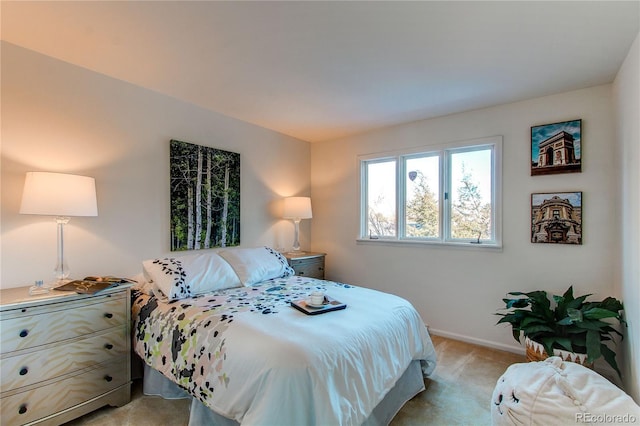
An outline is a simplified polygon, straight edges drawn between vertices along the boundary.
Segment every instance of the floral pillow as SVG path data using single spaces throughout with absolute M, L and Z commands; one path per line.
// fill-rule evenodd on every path
M 228 288 L 240 287 L 242 284 L 231 266 L 221 256 L 214 252 L 212 252 L 146 260 L 143 263 L 143 275 L 152 285 L 155 293 L 159 292 L 170 300 L 177 300 Z
M 254 248 L 240 248 L 228 249 L 218 252 L 231 266 L 236 273 L 243 285 L 248 286 L 270 279 L 277 278 L 282 278 L 294 275 L 294 271 L 289 265 L 286 259 L 282 254 L 271 248 L 267 247 L 258 247 Z

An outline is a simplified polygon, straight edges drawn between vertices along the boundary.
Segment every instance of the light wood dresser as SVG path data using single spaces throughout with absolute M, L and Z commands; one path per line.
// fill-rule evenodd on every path
M 0 392 L 0 423 L 4 426 L 29 424 L 58 425 L 106 405 L 121 406 L 130 402 L 131 375 L 130 367 L 130 285 L 126 284 L 91 295 L 81 295 L 71 292 L 53 291 L 45 295 L 30 296 L 27 287 L 0 290 L 0 367 L 1 371 Z

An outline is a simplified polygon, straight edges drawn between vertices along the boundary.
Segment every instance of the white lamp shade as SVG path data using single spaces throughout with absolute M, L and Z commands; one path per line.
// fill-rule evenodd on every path
M 98 216 L 95 183 L 95 179 L 91 177 L 67 174 L 44 172 L 27 172 L 20 210 L 20 214 L 31 214 L 57 216 Z
M 312 218 L 311 198 L 307 197 L 289 197 L 284 199 L 284 211 L 283 218 L 288 219 L 308 219 Z

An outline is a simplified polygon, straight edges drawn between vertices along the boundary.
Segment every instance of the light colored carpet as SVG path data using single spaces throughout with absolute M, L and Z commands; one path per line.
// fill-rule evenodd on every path
M 461 425 L 491 425 L 490 402 L 496 382 L 509 365 L 525 361 L 524 353 L 520 355 L 470 344 L 437 336 L 431 336 L 437 352 L 437 366 L 433 374 L 425 380 L 426 390 L 415 397 L 406 404 L 391 422 L 391 426 L 438 425 L 446 426 Z
M 438 363 L 434 374 L 424 381 L 427 389 L 408 402 L 391 422 L 391 426 L 440 425 L 490 425 L 490 401 L 492 392 L 497 380 L 510 364 L 525 361 L 524 356 L 474 345 L 437 336 L 432 336 L 438 358 Z M 66 424 L 76 426 L 187 426 L 190 402 L 186 400 L 165 400 L 161 398 L 142 395 L 141 381 L 136 380 L 132 390 L 132 402 L 120 408 L 105 407 Z

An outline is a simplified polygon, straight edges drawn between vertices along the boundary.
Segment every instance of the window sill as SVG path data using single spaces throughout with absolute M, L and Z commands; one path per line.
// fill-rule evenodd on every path
M 386 239 L 382 238 L 376 239 L 364 239 L 358 238 L 355 242 L 359 245 L 378 245 L 414 247 L 435 247 L 456 249 L 469 250 L 486 250 L 498 252 L 502 252 L 502 244 L 482 243 L 478 244 L 466 242 L 451 242 L 429 241 L 425 241 Z

